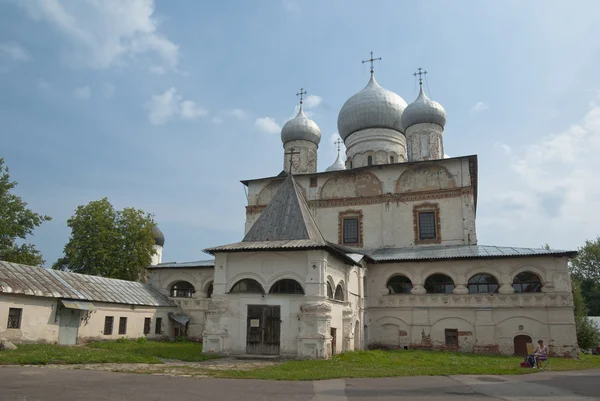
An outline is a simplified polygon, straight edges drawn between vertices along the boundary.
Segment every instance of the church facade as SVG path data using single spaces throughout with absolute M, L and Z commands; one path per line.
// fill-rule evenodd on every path
M 567 251 L 478 245 L 476 229 L 477 195 L 477 156 L 445 158 L 443 141 L 446 113 L 441 105 L 427 97 L 422 87 L 416 100 L 409 105 L 398 95 L 379 86 L 372 71 L 367 87 L 348 99 L 338 115 L 338 131 L 346 146 L 346 161 L 340 156 L 325 172 L 317 172 L 317 151 L 321 136 L 318 125 L 304 114 L 301 99 L 299 114 L 282 127 L 283 171 L 271 177 L 242 181 L 249 191 L 244 238 L 240 242 L 206 249 L 215 260 L 184 263 L 160 263 L 160 254 L 148 271 L 149 283 L 176 302 L 189 319 L 186 335 L 203 340 L 204 352 L 274 355 L 293 358 L 328 358 L 335 353 L 372 347 L 395 348 L 449 349 L 477 353 L 523 354 L 529 343 L 543 339 L 555 354 L 569 356 L 577 353 L 572 293 L 567 265 L 574 252 Z M 157 247 L 162 250 L 163 237 Z

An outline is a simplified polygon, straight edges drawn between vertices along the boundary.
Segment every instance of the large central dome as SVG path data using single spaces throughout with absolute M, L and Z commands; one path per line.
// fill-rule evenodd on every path
M 344 140 L 353 133 L 368 128 L 386 128 L 395 130 L 404 133 L 401 121 L 403 111 L 407 107 L 407 103 L 398 95 L 381 87 L 376 81 L 373 74 L 365 88 L 348 99 L 343 106 L 338 116 L 338 131 L 340 136 Z

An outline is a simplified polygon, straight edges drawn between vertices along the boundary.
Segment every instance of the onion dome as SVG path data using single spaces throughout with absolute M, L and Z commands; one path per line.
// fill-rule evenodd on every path
M 296 117 L 288 121 L 283 127 L 281 133 L 281 139 L 284 144 L 290 141 L 299 140 L 304 140 L 312 142 L 318 145 L 321 139 L 321 133 L 319 128 L 315 122 L 304 114 L 301 103 L 299 111 Z
M 158 227 L 158 226 L 154 224 L 152 228 L 152 233 L 155 245 L 160 246 L 164 246 L 165 240 L 164 234 L 162 232 Z
M 338 154 L 336 159 L 334 163 L 325 170 L 326 172 L 344 170 L 346 169 L 344 162 L 342 161 L 341 154 L 338 149 Z
M 395 93 L 387 90 L 380 86 L 376 81 L 372 73 L 371 77 L 365 88 L 348 99 L 343 106 L 338 116 L 338 131 L 340 136 L 344 140 L 353 133 L 357 131 L 369 128 L 386 128 L 398 131 L 403 133 L 404 131 L 401 120 L 402 114 L 407 105 L 403 98 Z
M 403 127 L 407 128 L 413 125 L 421 123 L 430 123 L 439 125 L 443 128 L 446 122 L 446 112 L 442 106 L 437 102 L 430 99 L 426 96 L 421 85 L 419 96 L 415 101 L 408 105 L 404 111 L 402 118 L 402 123 Z

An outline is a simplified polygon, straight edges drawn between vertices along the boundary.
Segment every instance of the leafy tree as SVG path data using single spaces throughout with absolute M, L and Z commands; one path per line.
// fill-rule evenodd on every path
M 53 269 L 64 270 L 80 273 L 136 281 L 145 279 L 145 267 L 150 265 L 154 242 L 152 231 L 153 223 L 151 215 L 139 209 L 127 208 L 116 210 L 106 198 L 77 207 L 75 214 L 66 222 L 72 231 L 71 236 L 64 249 L 64 256 L 53 265 Z
M 571 273 L 580 283 L 582 295 L 589 309 L 588 311 L 591 316 L 600 316 L 600 236 L 593 240 L 586 240 L 585 245 L 578 249 L 578 255 L 571 261 Z
M 0 157 L 0 260 L 30 265 L 39 266 L 45 263 L 40 252 L 32 244 L 20 243 L 33 233 L 33 230 L 44 222 L 52 220 L 49 216 L 41 215 L 34 212 L 27 208 L 27 203 L 23 201 L 20 197 L 11 193 L 18 183 L 10 180 L 9 170 L 4 164 L 4 159 Z
M 591 349 L 600 346 L 600 329 L 591 321 L 587 318 L 587 308 L 580 288 L 580 284 L 576 279 L 572 279 L 572 289 L 574 304 L 575 321 L 576 325 L 577 341 L 580 348 L 585 349 Z

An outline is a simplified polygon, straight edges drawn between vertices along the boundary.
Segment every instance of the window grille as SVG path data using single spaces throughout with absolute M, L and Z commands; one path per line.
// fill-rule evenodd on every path
M 435 212 L 419 212 L 418 216 L 419 228 L 419 239 L 422 240 L 432 239 L 436 239 L 436 225 Z
M 161 334 L 162 332 L 162 318 L 158 317 L 155 322 L 155 334 Z
M 112 335 L 113 331 L 114 317 L 112 316 L 106 316 L 105 319 L 104 329 L 103 334 L 106 335 Z
M 151 318 L 145 318 L 144 323 L 144 334 L 146 335 L 150 333 L 151 327 Z
M 445 329 L 445 342 L 446 346 L 451 347 L 458 347 L 458 330 L 456 329 Z
M 118 333 L 119 335 L 123 335 L 126 334 L 127 326 L 127 317 L 120 317 L 119 322 L 119 326 Z
M 9 329 L 20 329 L 21 327 L 22 313 L 22 308 L 9 308 L 8 320 L 7 327 Z
M 359 220 L 356 216 L 352 218 L 345 218 L 343 221 L 343 244 L 359 244 Z

